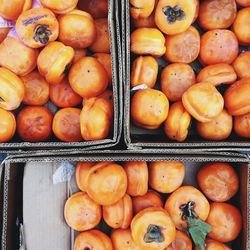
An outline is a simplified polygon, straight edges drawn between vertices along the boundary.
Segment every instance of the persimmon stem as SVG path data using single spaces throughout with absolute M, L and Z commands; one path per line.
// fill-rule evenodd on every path
M 173 7 L 169 6 L 165 6 L 162 10 L 164 14 L 165 15 L 167 16 L 167 20 L 169 24 L 172 24 L 176 22 L 176 21 L 180 21 L 184 19 L 185 15 L 185 13 L 181 8 L 179 5 L 177 5 Z
M 161 232 L 161 227 L 159 226 L 150 224 L 147 229 L 147 233 L 144 236 L 144 240 L 146 243 L 150 243 L 155 242 L 160 243 L 164 241 L 164 237 Z
M 198 218 L 198 216 L 194 210 L 195 202 L 191 201 L 187 203 L 180 206 L 180 210 L 181 210 L 183 214 L 182 215 L 182 219 L 185 220 L 189 217 L 190 218 Z
M 37 25 L 35 29 L 35 33 L 33 37 L 35 41 L 39 42 L 43 44 L 47 44 L 49 40 L 50 35 L 52 35 L 52 33 L 48 28 L 50 27 L 47 25 Z

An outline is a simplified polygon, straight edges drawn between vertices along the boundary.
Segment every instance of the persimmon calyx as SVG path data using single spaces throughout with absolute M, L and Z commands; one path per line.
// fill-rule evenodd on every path
M 144 242 L 149 243 L 155 242 L 158 243 L 164 242 L 164 237 L 161 232 L 162 228 L 161 227 L 156 225 L 150 224 L 147 229 L 147 233 L 144 236 Z
M 185 15 L 185 13 L 181 8 L 179 5 L 175 5 L 174 7 L 169 6 L 165 6 L 162 10 L 164 14 L 165 15 L 166 15 L 168 23 L 171 24 L 175 23 L 176 21 L 180 21 L 184 19 Z
M 36 42 L 40 42 L 42 44 L 47 44 L 49 40 L 50 35 L 52 35 L 52 33 L 49 29 L 48 30 L 49 26 L 44 24 L 42 25 L 37 25 L 35 29 L 35 32 L 33 38 Z
M 189 217 L 194 218 L 198 218 L 198 216 L 194 210 L 195 202 L 191 201 L 187 203 L 180 206 L 180 210 L 182 211 L 182 219 L 185 220 Z

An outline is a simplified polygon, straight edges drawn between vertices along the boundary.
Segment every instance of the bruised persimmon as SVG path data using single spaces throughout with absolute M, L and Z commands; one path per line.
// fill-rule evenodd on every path
M 131 87 L 134 87 L 142 84 L 146 84 L 149 88 L 153 88 L 155 85 L 157 80 L 158 70 L 158 64 L 154 57 L 150 56 L 140 56 L 134 60 L 132 67 L 131 76 Z
M 128 184 L 127 193 L 132 196 L 142 196 L 146 194 L 148 190 L 148 170 L 147 163 L 144 161 L 128 161 L 130 162 L 126 162 L 123 166 L 126 172 L 128 180 Z
M 206 221 L 211 227 L 211 231 L 208 235 L 208 237 L 214 240 L 225 243 L 232 241 L 236 239 L 240 233 L 242 228 L 242 217 L 240 211 L 234 206 L 230 204 L 221 202 L 213 202 L 215 203 L 211 203 L 209 215 Z
M 164 131 L 165 133 L 170 139 L 175 140 L 180 142 L 184 141 L 187 137 L 188 136 L 188 132 L 191 122 L 191 116 L 185 109 L 182 103 L 183 102 L 176 102 L 170 107 L 168 116 L 165 122 L 164 123 Z
M 181 63 L 172 63 L 174 64 L 170 64 L 163 69 L 161 75 L 161 89 L 162 91 L 167 97 L 170 101 L 180 101 L 184 92 L 191 86 L 196 83 L 196 77 L 192 67 L 187 64 Z
M 163 56 L 166 50 L 165 43 L 165 38 L 161 32 L 158 29 L 154 28 L 139 28 L 132 32 L 130 40 L 131 40 L 131 52 L 132 52 L 139 55 L 150 55 L 158 57 Z
M 86 56 L 87 54 L 87 49 L 74 49 L 74 57 L 72 61 L 72 64 L 74 64 L 80 59 Z
M 148 191 L 145 195 L 141 196 L 137 196 L 132 198 L 133 204 L 133 210 L 135 214 L 136 214 L 142 210 L 147 208 L 154 207 L 163 207 L 163 202 L 161 197 L 160 194 L 152 190 L 148 190 Z
M 231 84 L 235 82 L 237 78 L 236 72 L 232 66 L 228 64 L 220 63 L 222 64 L 216 64 L 207 66 L 202 69 L 199 73 L 197 77 L 197 82 L 209 82 L 215 86 L 217 86 L 223 83 L 224 84 Z
M 235 70 L 238 77 L 239 78 L 241 79 L 242 78 L 250 77 L 249 66 L 250 68 L 250 51 L 243 51 L 236 59 L 233 63 L 234 70 Z
M 132 220 L 133 214 L 132 201 L 129 195 L 125 194 L 123 198 L 116 203 L 111 205 L 103 206 L 103 217 L 105 222 L 112 228 L 118 228 L 125 229 L 129 228 L 130 224 Z
M 249 27 L 250 11 L 250 7 L 246 8 L 242 8 L 242 9 L 238 11 L 236 18 L 233 24 L 232 29 L 236 36 L 238 40 L 241 45 L 250 45 L 250 32 Z
M 192 250 L 192 242 L 190 238 L 184 232 L 177 230 L 175 240 L 164 250 Z
M 108 19 L 106 18 L 95 19 L 95 24 L 97 32 L 96 38 L 95 40 L 90 47 L 89 47 L 92 52 L 97 53 L 110 53 L 110 37 L 109 32 Z
M 5 38 L 6 38 L 8 33 L 9 33 L 10 28 L 1 28 L 0 26 L 0 43 L 2 43 Z
M 58 110 L 53 119 L 53 123 L 52 128 L 55 135 L 59 140 L 66 142 L 77 142 L 82 141 L 82 139 L 80 127 L 80 119 L 81 109 L 77 108 L 63 108 L 63 109 Z
M 203 166 L 199 171 L 197 175 L 198 184 L 202 191 L 206 196 L 208 198 L 213 201 L 220 202 L 224 202 L 229 200 L 236 194 L 239 189 L 239 178 L 236 172 L 232 166 L 226 163 L 210 163 Z
M 164 249 L 171 244 L 174 240 L 176 235 L 176 231 L 175 226 L 170 216 L 167 211 L 161 208 L 155 208 L 151 207 L 143 210 L 138 213 L 133 219 L 131 225 L 131 229 L 132 237 L 137 246 L 144 250 L 153 250 Z
M 225 29 L 230 27 L 233 23 L 236 17 L 237 11 L 237 7 L 235 1 L 236 0 L 219 0 L 221 1 L 213 0 L 207 0 L 201 2 L 199 12 L 199 23 L 202 28 L 206 30 L 219 29 Z
M 84 102 L 82 111 L 80 117 L 80 122 L 82 138 L 85 140 L 100 140 L 104 139 L 109 135 L 111 127 L 113 115 L 113 106 L 111 102 L 110 101 L 103 98 L 91 98 L 84 101 Z
M 47 108 L 40 106 L 27 106 L 20 111 L 17 117 L 17 131 L 19 136 L 23 141 L 34 142 L 39 142 L 46 141 L 50 138 L 52 129 L 52 123 L 53 117 L 51 113 Z
M 199 54 L 200 50 L 200 35 L 198 31 L 195 27 L 191 26 L 187 29 L 187 30 L 181 33 L 174 35 L 166 35 L 165 40 L 166 38 L 166 44 L 165 42 L 166 50 L 165 57 L 167 61 L 177 63 L 190 63 L 196 60 Z
M 69 82 L 73 90 L 78 94 L 83 97 L 89 98 L 91 97 L 95 97 L 99 95 L 104 92 L 108 85 L 109 80 L 107 71 L 106 71 L 104 67 L 96 58 L 90 57 L 83 57 L 83 58 L 77 61 L 71 68 L 69 74 Z
M 50 9 L 52 11 L 57 14 L 63 14 L 67 13 L 71 11 L 77 6 L 78 0 L 69 0 L 65 1 L 59 0 L 40 0 L 41 4 L 46 8 Z
M 78 192 L 74 194 L 66 201 L 64 209 L 64 216 L 67 223 L 71 228 L 77 231 L 83 231 L 87 230 L 92 229 L 99 224 L 100 220 L 101 220 L 102 214 L 101 206 L 95 203 L 86 193 L 82 192 Z
M 130 0 L 130 12 L 131 16 L 133 19 L 137 19 L 146 18 L 150 16 L 154 9 L 155 5 L 155 0 L 144 0 L 140 1 L 136 0 Z
M 246 113 L 250 112 L 250 101 L 249 97 L 250 91 L 250 78 L 244 78 L 240 80 L 231 85 L 230 86 L 226 91 L 224 95 L 225 105 L 229 113 L 230 114 L 235 116 L 242 115 L 246 114 Z
M 19 37 L 24 44 L 32 48 L 39 48 L 44 46 L 50 42 L 56 40 L 58 36 L 59 32 L 59 25 L 55 15 L 49 9 L 43 8 L 33 8 L 22 13 L 18 18 L 16 24 L 16 31 Z
M 95 19 L 100 18 L 104 18 L 108 16 L 108 0 L 79 0 L 78 4 L 78 8 L 87 12 L 91 14 Z
M 49 98 L 49 94 L 50 90 L 49 89 L 49 85 L 44 78 L 40 75 L 38 71 L 33 71 L 27 75 L 22 77 L 21 78 L 24 84 L 25 89 L 25 93 L 24 98 L 22 102 L 27 105 L 33 105 L 37 106 L 46 104 L 48 102 Z
M 232 131 L 233 125 L 233 119 L 231 115 L 224 109 L 219 115 L 208 122 L 197 122 L 197 129 L 198 133 L 202 138 L 210 140 L 223 140 L 227 139 L 230 135 Z
M 87 190 L 86 190 L 89 195 L 97 204 L 104 205 L 110 205 L 114 204 L 120 200 L 125 194 L 127 189 L 127 178 L 126 173 L 123 168 L 123 167 L 115 163 L 109 162 L 100 162 L 92 167 L 87 175 L 87 179 L 86 183 Z
M 185 31 L 190 27 L 193 22 L 195 18 L 197 10 L 197 6 L 199 2 L 195 0 L 160 0 L 156 8 L 155 15 L 155 22 L 158 28 L 164 33 L 168 35 L 172 35 L 180 33 Z
M 250 113 L 246 113 L 246 114 L 234 117 L 234 130 L 237 135 L 244 138 L 250 138 Z
M 202 63 L 206 65 L 218 64 L 221 63 L 231 64 L 236 58 L 238 56 L 239 46 L 237 38 L 233 32 L 229 30 L 223 29 L 215 29 L 210 31 L 209 31 L 202 35 L 201 40 L 201 45 L 200 54 L 199 58 Z
M 220 242 L 209 239 L 207 239 L 205 245 L 205 250 L 233 250 L 230 248 L 226 245 Z M 196 246 L 195 250 L 199 250 L 198 246 L 197 248 Z
M 236 0 L 236 3 L 243 7 L 250 7 L 250 0 Z
M 80 233 L 77 237 L 76 237 L 74 245 L 74 250 L 86 250 L 90 249 L 107 250 L 113 250 L 112 242 L 108 236 L 102 232 L 98 230 L 91 230 Z
M 14 136 L 16 129 L 16 123 L 15 116 L 10 112 L 1 108 L 0 109 L 0 118 L 1 116 L 0 123 L 0 143 L 8 142 Z
M 60 83 L 68 72 L 69 68 L 74 56 L 74 51 L 72 47 L 66 46 L 63 43 L 56 41 L 48 44 L 40 53 L 37 60 L 37 64 L 40 74 L 44 76 L 48 83 L 52 84 L 56 84 Z
M 131 230 L 129 229 L 114 229 L 111 234 L 111 238 L 113 245 L 114 250 L 121 250 L 119 249 L 126 250 L 141 250 L 135 243 L 133 239 L 131 234 Z
M 166 119 L 168 115 L 169 103 L 169 102 L 166 96 L 161 91 L 153 89 L 147 89 L 143 90 L 138 90 L 132 98 L 131 105 L 131 116 L 135 124 L 141 127 L 149 129 L 157 129 Z
M 175 224 L 176 228 L 180 230 L 184 227 L 186 228 L 187 227 L 187 223 L 184 219 L 186 215 L 187 210 L 190 212 L 195 213 L 196 216 L 201 220 L 205 221 L 207 218 L 209 214 L 210 206 L 208 201 L 206 198 L 199 190 L 192 186 L 182 186 L 172 193 L 167 199 L 167 200 L 165 204 L 165 209 L 167 210 Z
M 49 92 L 50 100 L 58 107 L 65 108 L 70 107 L 74 107 L 79 105 L 82 101 L 82 97 L 80 96 L 75 92 L 74 92 L 69 83 L 67 77 L 60 82 L 61 83 L 55 84 L 50 84 L 49 88 Z
M 223 109 L 224 103 L 223 97 L 220 93 L 211 83 L 207 82 L 203 82 L 201 83 L 197 83 L 192 86 L 183 94 L 182 99 L 183 104 L 186 110 L 197 120 L 201 122 L 209 122 L 221 113 Z
M 0 45 L 0 65 L 6 68 L 7 68 L 16 74 L 22 76 L 26 75 L 31 72 L 36 68 L 38 54 L 38 50 L 37 49 L 33 49 L 26 46 L 19 40 L 13 37 L 9 36 L 8 35 Z
M 163 161 L 159 162 L 153 162 L 149 164 L 149 183 L 152 188 L 157 191 L 161 193 L 171 193 L 177 189 L 182 185 L 185 175 L 185 167 L 183 163 L 179 161 Z
M 75 9 L 68 13 L 60 16 L 59 17 L 58 19 L 60 32 L 58 37 L 61 42 L 68 46 L 75 48 L 81 49 L 89 47 L 95 41 L 96 37 L 96 30 L 94 20 L 90 14 L 86 12 L 79 10 Z
M 94 163 L 92 162 L 80 162 L 78 163 L 77 163 L 75 175 L 76 181 L 78 187 L 81 191 L 86 192 L 87 186 L 87 176 L 89 171 L 94 165 Z

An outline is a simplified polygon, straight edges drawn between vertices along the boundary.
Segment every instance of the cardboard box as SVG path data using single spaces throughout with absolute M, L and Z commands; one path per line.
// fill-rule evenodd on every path
M 186 175 L 184 184 L 191 184 L 196 186 L 196 173 L 201 166 L 207 162 L 214 162 L 218 161 L 231 163 L 239 174 L 240 180 L 240 190 L 238 194 L 231 202 L 240 208 L 243 216 L 243 229 L 241 234 L 237 240 L 233 242 L 231 246 L 233 250 L 246 250 L 250 249 L 249 235 L 250 223 L 249 197 L 250 187 L 250 160 L 242 155 L 226 154 L 219 154 L 215 155 L 209 154 L 201 156 L 151 155 L 134 155 L 123 153 L 115 156 L 99 154 L 95 156 L 85 155 L 78 156 L 32 157 L 11 158 L 6 161 L 3 167 L 3 171 L 0 203 L 2 208 L 2 212 L 0 218 L 3 222 L 1 232 L 1 250 L 11 250 L 18 249 L 23 242 L 27 248 L 21 248 L 19 249 L 35 250 L 64 250 L 73 249 L 74 240 L 76 233 L 71 230 L 66 224 L 63 217 L 63 209 L 66 199 L 73 193 L 77 191 L 74 178 L 69 182 L 65 182 L 54 185 L 52 182 L 52 176 L 63 161 L 69 161 L 75 163 L 79 161 L 115 161 L 120 162 L 132 160 L 158 161 L 167 160 L 180 160 L 184 162 L 186 167 Z M 109 234 L 110 232 L 103 222 L 99 228 Z M 21 230 L 18 222 L 22 222 L 24 226 Z
M 61 142 L 53 136 L 50 141 L 46 142 L 39 142 L 35 143 L 25 142 L 20 141 L 17 135 L 8 143 L 0 143 L 0 152 L 8 152 L 12 153 L 17 152 L 23 152 L 33 150 L 45 150 L 43 151 L 52 150 L 60 150 L 58 149 L 70 150 L 74 148 L 90 150 L 101 149 L 111 147 L 115 145 L 119 142 L 121 136 L 123 108 L 122 107 L 122 93 L 121 88 L 123 78 L 122 76 L 121 51 L 120 29 L 118 21 L 118 17 L 119 15 L 117 5 L 118 4 L 117 0 L 109 0 L 109 9 L 108 16 L 110 37 L 113 78 L 112 85 L 113 89 L 114 103 L 114 115 L 112 132 L 110 134 L 107 138 L 103 140 L 93 141 L 71 142 Z

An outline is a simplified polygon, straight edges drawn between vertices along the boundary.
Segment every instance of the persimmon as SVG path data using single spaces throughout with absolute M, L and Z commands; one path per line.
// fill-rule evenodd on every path
M 0 6 L 0 16 L 4 17 L 5 19 L 12 20 L 16 20 L 22 12 L 23 12 L 31 8 L 32 4 L 32 0 L 17 0 L 13 1 L 7 0 L 2 0 Z
M 55 135 L 59 140 L 67 142 L 77 142 L 82 141 L 82 139 L 80 127 L 80 119 L 81 109 L 77 108 L 64 108 L 57 111 L 57 112 L 54 117 L 53 122 L 52 128 Z
M 104 67 L 96 58 L 90 57 L 84 57 L 76 62 L 71 68 L 69 74 L 69 82 L 73 90 L 78 94 L 83 97 L 89 98 L 91 97 L 95 97 L 99 95 L 104 92 L 108 85 L 109 80 L 107 71 L 106 71 Z
M 94 165 L 94 163 L 92 162 L 80 162 L 78 163 L 77 163 L 75 175 L 76 181 L 78 187 L 81 191 L 86 192 L 87 186 L 87 176 L 89 171 Z
M 132 237 L 134 241 L 137 246 L 144 250 L 153 250 L 164 249 L 171 244 L 174 240 L 176 235 L 176 231 L 175 226 L 170 216 L 167 211 L 161 208 L 148 208 L 139 212 L 133 219 L 131 225 L 131 229 Z
M 71 0 L 63 1 L 63 2 L 60 0 L 40 0 L 41 4 L 46 8 L 50 9 L 52 11 L 57 14 L 64 14 L 69 12 L 73 10 L 77 6 L 78 0 Z
M 244 78 L 240 80 L 231 85 L 226 91 L 224 95 L 225 105 L 225 106 L 230 114 L 235 116 L 242 115 L 246 114 L 246 113 L 250 112 L 250 101 L 249 97 L 250 91 L 250 78 Z
M 23 82 L 19 77 L 9 70 L 5 68 L 1 67 L 0 68 L 0 108 L 2 108 L 6 110 L 13 110 L 17 109 L 20 105 L 24 97 L 25 92 L 25 88 Z
M 50 100 L 58 107 L 65 108 L 70 107 L 74 107 L 79 105 L 82 101 L 82 97 L 80 96 L 75 92 L 74 92 L 69 83 L 67 78 L 64 78 L 60 83 L 56 84 L 50 84 L 49 88 L 49 92 Z
M 60 16 L 59 17 L 58 19 L 60 32 L 58 37 L 61 42 L 68 46 L 75 48 L 81 49 L 89 47 L 95 40 L 96 38 L 96 30 L 94 20 L 90 14 L 86 12 L 79 10 L 75 9 L 68 13 Z
M 198 133 L 202 138 L 210 140 L 223 140 L 227 139 L 230 135 L 232 131 L 233 127 L 233 119 L 231 115 L 224 109 L 219 115 L 208 122 L 197 122 L 197 129 Z
M 167 210 L 171 217 L 177 229 L 181 230 L 183 226 L 184 227 L 187 228 L 187 223 L 185 219 L 186 215 L 190 213 L 195 214 L 200 220 L 205 221 L 209 215 L 210 207 L 208 200 L 206 198 L 199 190 L 192 186 L 182 186 L 175 191 L 168 197 L 166 202 L 165 205 L 165 209 Z
M 237 7 L 235 1 L 236 0 L 219 0 L 221 1 L 213 0 L 208 0 L 201 2 L 199 12 L 199 23 L 202 28 L 206 30 L 219 29 L 225 29 L 230 27 L 233 23 L 236 17 L 237 11 Z
M 170 107 L 168 116 L 165 122 L 164 123 L 164 131 L 167 136 L 171 139 L 180 142 L 184 141 L 187 137 L 188 135 L 188 131 L 191 123 L 191 119 L 192 119 L 190 115 L 185 109 L 182 103 L 183 102 L 176 102 Z
M 133 26 L 133 27 L 138 28 L 156 28 L 154 13 L 154 11 L 149 17 L 137 19 L 133 19 L 132 17 L 131 22 Z
M 191 26 L 187 29 L 187 30 L 181 33 L 174 35 L 166 35 L 165 40 L 166 38 L 166 44 L 165 42 L 166 50 L 165 57 L 167 61 L 177 63 L 190 63 L 196 60 L 198 57 L 200 50 L 200 35 L 198 31 L 195 27 Z
M 87 54 L 87 49 L 74 49 L 74 57 L 72 63 L 73 64 L 74 64 L 80 59 L 86 56 Z
M 82 1 L 80 0 L 78 3 L 78 8 L 85 11 L 89 13 L 96 19 L 100 18 L 104 18 L 108 16 L 108 0 L 94 0 Z
M 211 227 L 211 231 L 208 235 L 211 239 L 224 243 L 226 243 L 232 241 L 236 239 L 240 233 L 242 228 L 242 217 L 240 211 L 234 206 L 230 204 L 226 203 L 214 202 L 215 203 L 211 203 L 209 215 L 206 221 Z
M 38 50 L 30 48 L 26 46 L 19 40 L 13 37 L 9 36 L 8 35 L 0 45 L 0 65 L 6 68 L 7 68 L 16 74 L 20 76 L 23 76 L 28 74 L 33 71 L 36 67 L 38 54 Z
M 102 162 L 93 166 L 89 171 L 87 175 L 87 192 L 92 199 L 98 204 L 103 205 L 110 205 L 114 204 L 120 200 L 125 194 L 127 189 L 127 178 L 126 173 L 123 168 L 123 167 L 115 163 L 109 162 Z
M 83 231 L 91 229 L 98 225 L 102 217 L 102 213 L 101 206 L 95 203 L 86 193 L 82 192 L 78 192 L 69 197 L 65 204 L 64 211 L 64 216 L 67 223 L 71 228 L 77 231 Z
M 152 188 L 157 191 L 161 193 L 171 193 L 177 189 L 182 185 L 185 175 L 185 167 L 183 163 L 179 161 L 163 161 L 159 162 L 153 162 L 149 164 L 149 183 Z
M 37 142 L 46 141 L 50 138 L 52 129 L 52 123 L 53 117 L 51 113 L 46 107 L 34 106 L 27 106 L 20 111 L 17 117 L 17 130 L 18 134 L 23 141 L 33 142 Z
M 113 115 L 113 106 L 111 102 L 103 98 L 91 98 L 87 100 L 86 100 L 83 106 L 83 108 L 80 117 L 80 122 L 82 138 L 85 140 L 100 140 L 104 139 L 109 135 L 111 127 Z
M 128 184 L 127 193 L 132 196 L 142 196 L 146 194 L 148 190 L 148 170 L 147 163 L 144 161 L 138 162 L 140 161 L 128 161 L 130 162 L 126 162 L 123 166 L 128 178 Z
M 210 163 L 204 165 L 199 171 L 197 175 L 198 184 L 202 191 L 210 200 L 218 202 L 224 202 L 229 200 L 238 192 L 239 188 L 239 178 L 236 172 L 232 166 L 226 163 Z
M 164 250 L 192 250 L 192 242 L 191 240 L 184 232 L 177 230 L 175 240 Z
M 250 65 L 250 51 L 245 51 L 241 53 L 240 54 L 233 63 L 234 70 L 235 70 L 239 79 L 243 78 L 250 77 L 249 69 Z
M 172 63 L 174 64 L 170 64 L 163 69 L 161 75 L 161 88 L 162 92 L 166 95 L 169 100 L 174 101 L 180 101 L 184 92 L 191 86 L 196 83 L 196 77 L 194 72 L 192 68 L 188 64 L 178 63 Z
M 203 64 L 208 65 L 223 63 L 230 64 L 235 60 L 238 55 L 239 50 L 239 46 L 237 38 L 233 32 L 229 30 L 223 29 L 217 29 L 209 31 L 202 35 L 201 39 L 200 60 Z
M 168 99 L 167 98 L 161 91 L 153 89 L 147 89 L 143 90 L 138 90 L 132 98 L 131 105 L 131 116 L 135 124 L 141 127 L 149 129 L 157 129 L 166 119 L 168 115 L 169 103 Z
M 8 33 L 9 33 L 10 28 L 5 27 L 7 28 L 1 28 L 0 26 L 0 43 L 2 43 L 5 38 L 6 38 Z
M 41 75 L 43 75 L 47 81 L 51 84 L 56 84 L 60 83 L 68 72 L 69 68 L 74 56 L 74 52 L 73 48 L 64 45 L 63 43 L 55 41 L 48 44 L 40 53 L 38 57 L 37 63 L 38 69 Z
M 49 9 L 43 8 L 33 8 L 22 13 L 18 18 L 16 24 L 16 31 L 19 37 L 24 44 L 32 48 L 39 48 L 44 46 L 50 42 L 54 41 L 57 39 L 59 31 L 59 25 L 55 15 Z
M 97 53 L 110 53 L 110 37 L 109 32 L 108 19 L 106 18 L 95 19 L 95 24 L 97 31 L 96 39 L 95 40 L 90 47 L 89 47 L 92 52 Z
M 236 72 L 232 66 L 228 64 L 222 64 L 224 63 L 220 64 L 216 64 L 207 66 L 202 69 L 199 73 L 197 77 L 197 82 L 209 82 L 215 86 L 217 86 L 223 83 L 224 84 L 231 84 L 235 82 L 237 78 Z
M 246 113 L 246 114 L 234 117 L 234 130 L 237 135 L 244 138 L 250 138 L 250 113 Z
M 130 0 L 130 12 L 131 16 L 133 19 L 137 19 L 146 18 L 150 16 L 154 9 L 155 5 L 155 0 L 145 0 L 141 1 L 135 0 Z
M 102 232 L 98 230 L 92 230 L 84 232 L 83 232 L 78 235 L 75 240 L 74 246 L 74 250 L 80 250 L 85 249 L 85 250 L 89 249 L 108 250 L 113 250 L 112 242 L 108 236 Z
M 131 75 L 131 87 L 134 87 L 142 84 L 146 84 L 149 88 L 153 88 L 155 85 L 157 80 L 158 70 L 158 64 L 154 57 L 150 56 L 140 56 L 135 59 L 132 66 Z
M 131 42 L 131 52 L 132 52 L 139 55 L 150 55 L 158 57 L 163 56 L 166 50 L 165 43 L 165 38 L 161 32 L 158 29 L 154 28 L 139 28 L 132 32 L 130 40 Z
M 220 242 L 209 239 L 207 240 L 206 241 L 206 245 L 205 250 L 233 250 L 224 244 Z M 195 250 L 199 250 L 198 246 L 197 248 L 196 246 Z
M 38 71 L 33 71 L 27 75 L 22 77 L 21 78 L 24 84 L 25 89 L 25 93 L 24 98 L 22 102 L 27 105 L 32 105 L 36 106 L 43 105 L 47 103 L 49 99 L 49 85 L 44 78 L 40 75 Z
M 244 8 L 238 11 L 236 18 L 233 24 L 232 29 L 236 36 L 238 40 L 241 45 L 250 45 L 250 32 L 248 28 L 249 21 L 250 15 L 250 7 L 246 8 Z
M 154 207 L 163 207 L 163 202 L 161 197 L 160 194 L 152 190 L 148 190 L 148 191 L 145 195 L 141 196 L 137 196 L 132 198 L 133 204 L 133 209 L 135 214 L 136 214 L 142 210 L 147 208 Z
M 207 82 L 203 82 L 201 83 L 195 84 L 192 86 L 183 94 L 182 99 L 183 104 L 186 110 L 197 120 L 201 122 L 208 122 L 210 121 L 221 113 L 223 109 L 224 103 L 224 101 L 222 95 L 218 91 L 211 83 Z
M 112 228 L 118 228 L 125 229 L 129 228 L 130 224 L 132 220 L 133 214 L 132 201 L 129 195 L 125 194 L 123 198 L 116 203 L 112 205 L 103 206 L 103 217 L 105 222 Z
M 240 5 L 241 6 L 246 7 L 250 7 L 250 0 L 236 0 L 236 3 Z
M 156 8 L 155 15 L 155 22 L 157 26 L 162 32 L 166 34 L 171 35 L 177 34 L 185 31 L 190 27 L 192 23 L 195 18 L 197 10 L 197 6 L 199 2 L 195 0 L 160 0 Z
M 114 229 L 111 234 L 111 238 L 113 245 L 114 250 L 118 250 L 122 249 L 123 250 L 139 250 L 141 249 L 137 246 L 136 245 L 133 239 L 131 234 L 131 230 L 129 229 Z
M 0 109 L 0 118 L 1 116 L 0 123 L 0 143 L 9 142 L 14 135 L 16 130 L 16 123 L 15 116 L 10 112 L 1 108 Z
M 92 55 L 94 57 L 103 65 L 108 74 L 109 81 L 109 85 L 111 85 L 112 81 L 112 68 L 111 55 L 107 53 L 96 53 Z

